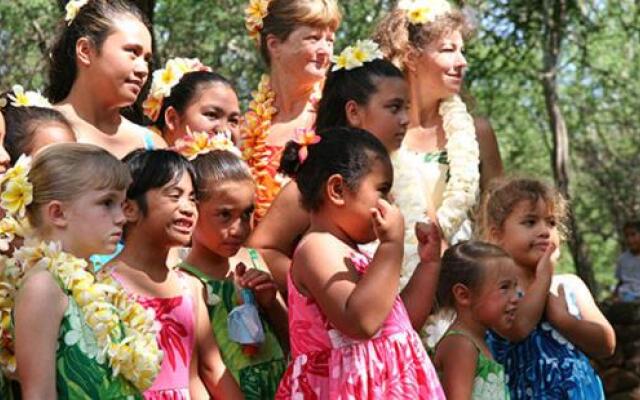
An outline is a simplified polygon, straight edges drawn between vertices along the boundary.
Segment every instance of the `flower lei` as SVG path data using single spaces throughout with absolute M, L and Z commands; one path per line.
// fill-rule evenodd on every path
M 150 120 L 155 121 L 158 119 L 164 99 L 170 96 L 172 88 L 179 83 L 180 79 L 187 73 L 199 71 L 211 71 L 211 69 L 203 64 L 196 58 L 191 59 L 185 58 L 174 58 L 167 61 L 165 68 L 160 69 L 153 72 L 151 89 L 147 98 L 143 103 L 143 109 L 144 113 Z
M 26 245 L 15 251 L 13 258 L 23 275 L 32 268 L 44 268 L 61 282 L 64 291 L 70 293 L 80 309 L 84 319 L 95 335 L 98 348 L 102 350 L 98 357 L 107 357 L 114 376 L 119 374 L 132 383 L 138 390 L 143 391 L 150 387 L 159 372 L 163 354 L 156 341 L 157 327 L 153 310 L 148 310 L 128 297 L 126 293 L 108 280 L 97 281 L 93 275 L 86 270 L 88 266 L 87 262 L 62 251 L 60 244 L 40 242 L 33 245 Z
M 244 11 L 245 15 L 245 26 L 248 31 L 250 37 L 260 43 L 260 32 L 263 26 L 263 20 L 268 14 L 268 7 L 271 0 L 250 0 L 249 4 Z
M 60 244 L 31 241 L 14 251 L 12 257 L 0 256 L 0 368 L 7 374 L 15 373 L 16 367 L 13 338 L 11 331 L 12 316 L 17 290 L 26 273 L 33 268 L 45 268 L 62 283 L 64 292 L 69 292 L 80 308 L 86 323 L 95 334 L 101 357 L 107 356 L 114 376 L 120 374 L 142 391 L 151 386 L 160 368 L 162 356 L 156 341 L 157 328 L 154 313 L 128 298 L 125 292 L 110 282 L 96 282 L 94 276 L 87 271 L 87 262 L 62 251 Z M 26 207 L 32 200 L 32 184 L 27 180 L 31 162 L 29 157 L 22 155 L 14 166 L 0 177 L 1 199 L 0 205 L 6 214 L 0 222 L 0 236 L 8 246 L 16 236 L 27 237 L 25 217 Z
M 331 57 L 331 60 L 334 64 L 332 71 L 336 71 L 341 69 L 350 70 L 364 65 L 364 63 L 383 58 L 383 55 L 377 43 L 371 40 L 358 40 L 355 45 L 349 46 L 342 51 L 340 55 Z
M 7 98 L 12 101 L 10 104 L 14 107 L 33 107 L 52 108 L 52 104 L 38 91 L 25 91 L 21 85 L 14 85 L 11 92 L 7 94 Z M 7 99 L 3 98 L 0 101 L 0 109 L 5 107 L 7 104 Z
M 89 0 L 71 0 L 66 4 L 65 11 L 66 11 L 65 20 L 67 23 L 67 25 L 71 25 L 71 24 L 79 12 L 81 8 L 87 4 Z
M 262 75 L 257 91 L 252 93 L 253 98 L 249 106 L 249 110 L 246 114 L 243 126 L 243 138 L 241 148 L 244 158 L 250 168 L 256 184 L 256 207 L 255 214 L 257 218 L 263 218 L 271 203 L 281 188 L 282 182 L 274 173 L 268 170 L 272 151 L 266 143 L 273 116 L 278 112 L 273 105 L 275 101 L 275 92 L 271 89 L 269 75 Z
M 452 8 L 446 0 L 401 0 L 396 8 L 406 11 L 409 22 L 414 25 L 419 24 L 431 23 L 440 16 L 450 12 Z
M 194 160 L 197 156 L 208 153 L 212 151 L 228 151 L 239 157 L 241 156 L 241 152 L 233 143 L 228 132 L 219 132 L 215 134 L 210 134 L 206 132 L 192 132 L 187 128 L 187 135 L 182 138 L 177 139 L 174 145 L 174 150 L 190 160 Z
M 459 96 L 453 96 L 441 102 L 439 112 L 443 119 L 443 126 L 447 140 L 445 147 L 449 164 L 449 179 L 444 190 L 442 203 L 436 212 L 436 216 L 445 238 L 450 243 L 468 215 L 469 210 L 475 205 L 479 186 L 479 150 L 473 119 L 468 113 L 465 105 Z M 426 221 L 427 217 L 426 210 L 427 209 L 424 183 L 417 172 L 419 168 L 415 163 L 415 159 L 402 148 L 393 156 L 395 176 L 394 182 L 396 202 L 403 211 L 406 219 L 406 238 L 414 238 L 413 228 L 416 222 Z M 407 282 L 419 260 L 413 243 L 409 241 L 405 253 L 405 259 L 401 276 L 401 285 Z

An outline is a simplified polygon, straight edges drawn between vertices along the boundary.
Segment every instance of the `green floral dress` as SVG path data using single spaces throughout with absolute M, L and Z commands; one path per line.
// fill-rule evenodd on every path
M 450 330 L 443 336 L 458 335 L 462 335 L 471 341 L 478 351 L 478 357 L 475 376 L 473 385 L 472 400 L 510 400 L 509 390 L 505 378 L 505 372 L 503 366 L 496 361 L 488 358 L 484 355 L 480 348 L 471 337 L 463 331 L 455 330 Z
M 129 382 L 119 375 L 114 378 L 107 357 L 97 346 L 95 335 L 91 329 L 85 322 L 81 311 L 74 299 L 68 295 L 68 306 L 65 312 L 61 325 L 56 354 L 56 388 L 58 399 L 88 400 L 105 399 L 142 399 L 140 392 Z
M 227 318 L 232 309 L 238 305 L 238 293 L 233 280 L 218 280 L 210 277 L 193 266 L 183 262 L 177 267 L 190 273 L 202 281 L 207 289 L 207 307 L 214 334 L 222 355 L 223 361 L 238 383 L 246 399 L 273 399 L 286 366 L 284 353 L 271 326 L 265 317 L 261 313 L 261 319 L 265 334 L 265 341 L 260 347 L 256 354 L 249 356 L 243 353 L 243 347 L 229 338 L 227 326 Z M 248 249 L 252 257 L 253 267 L 263 270 L 254 249 Z
M 0 399 L 5 400 L 12 400 L 20 398 L 19 393 L 19 386 L 17 382 L 11 380 L 6 377 L 0 372 Z

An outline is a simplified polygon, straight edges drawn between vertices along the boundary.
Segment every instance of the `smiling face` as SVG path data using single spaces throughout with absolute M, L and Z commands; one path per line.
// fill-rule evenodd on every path
M 138 210 L 138 217 L 137 227 L 142 228 L 149 239 L 156 242 L 159 247 L 170 247 L 185 246 L 189 244 L 198 216 L 196 205 L 196 195 L 191 177 L 187 172 L 183 172 L 181 176 L 173 180 L 161 188 L 149 190 L 145 195 L 147 204 L 147 213 L 143 217 Z
M 408 112 L 409 97 L 408 86 L 405 80 L 397 77 L 377 77 L 372 79 L 376 87 L 376 91 L 365 105 L 358 105 L 353 99 L 347 103 L 347 117 L 351 126 L 369 131 L 381 141 L 389 152 L 397 150 L 400 146 L 405 135 L 409 121 Z
M 93 254 L 112 254 L 122 236 L 124 225 L 126 221 L 123 213 L 122 206 L 125 196 L 125 190 L 90 190 L 69 201 L 64 204 L 65 214 L 67 224 L 64 235 L 63 242 L 66 249 L 78 257 L 87 258 Z
M 512 256 L 516 263 L 534 272 L 538 262 L 542 257 L 547 247 L 552 244 L 559 248 L 560 236 L 557 222 L 552 207 L 541 198 L 536 201 L 522 200 L 517 203 L 505 220 L 501 228 L 494 227 L 491 234 L 494 241 Z
M 121 107 L 129 106 L 135 102 L 147 79 L 149 72 L 148 63 L 151 58 L 151 35 L 145 25 L 139 20 L 131 16 L 122 15 L 114 20 L 111 34 L 107 37 L 99 50 L 93 49 L 91 53 L 91 60 L 86 72 L 88 77 L 92 82 L 94 92 L 104 96 L 105 102 Z
M 268 40 L 271 57 L 271 66 L 284 72 L 287 76 L 296 81 L 312 84 L 323 80 L 330 65 L 330 58 L 333 53 L 335 34 L 330 27 L 318 27 L 306 25 L 300 25 L 290 33 L 286 40 L 282 41 L 271 34 Z
M 481 287 L 476 290 L 472 291 L 472 314 L 476 320 L 486 327 L 501 330 L 509 329 L 513 323 L 516 311 L 519 303 L 520 297 L 517 292 L 517 274 L 518 268 L 512 259 L 503 257 L 484 261 L 488 264 L 485 269 Z
M 187 132 L 187 128 L 194 132 L 206 132 L 212 134 L 224 131 L 228 131 L 237 142 L 240 134 L 240 123 L 242 118 L 238 99 L 234 90 L 228 84 L 217 82 L 219 83 L 204 84 L 195 99 L 189 103 L 182 114 L 177 114 L 176 123 L 174 129 L 167 129 L 166 140 L 170 146 L 174 144 L 177 139 L 185 136 Z
M 231 257 L 236 254 L 243 245 L 251 232 L 251 218 L 254 208 L 254 198 L 255 186 L 252 181 L 246 180 L 237 181 L 230 180 L 222 182 L 209 182 L 208 198 L 199 203 L 199 216 L 196 228 L 194 232 L 194 242 L 206 248 L 211 252 L 226 258 Z
M 430 42 L 421 50 L 416 58 L 415 65 L 413 68 L 413 73 L 420 89 L 426 93 L 432 93 L 432 96 L 440 99 L 449 97 L 460 92 L 462 87 L 467 63 L 464 54 L 464 41 L 460 30 L 446 31 L 438 38 Z

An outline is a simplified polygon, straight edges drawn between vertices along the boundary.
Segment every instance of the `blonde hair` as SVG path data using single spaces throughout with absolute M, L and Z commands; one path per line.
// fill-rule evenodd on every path
M 36 155 L 28 175 L 29 180 L 33 186 L 33 201 L 27 208 L 27 214 L 30 224 L 35 228 L 40 228 L 42 224 L 40 210 L 43 206 L 52 201 L 70 201 L 91 190 L 126 190 L 131 182 L 129 171 L 125 164 L 105 150 L 94 145 L 75 143 L 61 143 L 48 146 Z
M 421 50 L 445 33 L 453 31 L 459 31 L 465 39 L 471 35 L 473 28 L 469 20 L 460 10 L 454 9 L 436 18 L 435 21 L 423 24 L 413 24 L 408 20 L 407 11 L 396 9 L 386 15 L 377 26 L 373 36 L 374 41 L 378 43 L 385 57 L 405 72 L 405 62 L 407 53 L 413 50 Z
M 270 57 L 267 46 L 267 38 L 269 34 L 273 35 L 281 41 L 285 41 L 293 31 L 301 25 L 305 25 L 323 27 L 328 27 L 334 31 L 338 29 L 342 16 L 336 0 L 271 0 L 268 7 L 268 13 L 263 22 L 263 26 L 260 32 L 260 51 L 263 58 L 267 65 L 270 65 Z
M 480 238 L 488 239 L 491 228 L 502 229 L 506 220 L 520 201 L 527 201 L 534 204 L 539 200 L 543 200 L 551 214 L 555 217 L 558 228 L 561 234 L 566 233 L 565 221 L 567 216 L 567 202 L 555 187 L 537 179 L 513 177 L 509 178 L 501 178 L 493 180 L 486 192 L 481 205 L 478 227 Z

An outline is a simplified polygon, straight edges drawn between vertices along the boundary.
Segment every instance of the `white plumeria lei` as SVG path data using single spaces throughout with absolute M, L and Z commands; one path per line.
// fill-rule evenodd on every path
M 446 149 L 449 165 L 449 177 L 443 196 L 442 203 L 436 212 L 437 219 L 446 240 L 450 242 L 467 217 L 469 211 L 476 202 L 479 185 L 479 146 L 476 138 L 473 118 L 468 113 L 465 105 L 459 96 L 453 96 L 441 102 L 439 112 L 443 119 L 443 126 L 447 140 Z M 405 240 L 407 247 L 400 282 L 402 288 L 406 285 L 419 261 L 415 248 L 417 244 L 414 231 L 415 222 L 428 222 L 426 191 L 425 185 L 418 172 L 420 167 L 415 165 L 416 159 L 409 154 L 406 149 L 402 148 L 393 156 L 394 172 L 394 191 L 395 200 L 405 216 L 406 223 Z
M 61 282 L 65 291 L 69 292 L 78 305 L 85 321 L 94 333 L 102 357 L 106 354 L 114 376 L 120 374 L 141 391 L 149 389 L 159 372 L 163 354 L 157 345 L 156 336 L 159 328 L 156 322 L 154 310 L 147 310 L 135 301 L 131 300 L 123 290 L 113 283 L 111 278 L 99 281 L 87 269 L 87 262 L 61 250 L 61 244 L 40 242 L 32 240 L 14 252 L 13 258 L 12 275 L 19 274 L 22 278 L 26 272 L 34 268 L 42 268 L 47 270 Z M 16 278 L 14 282 L 21 280 Z

